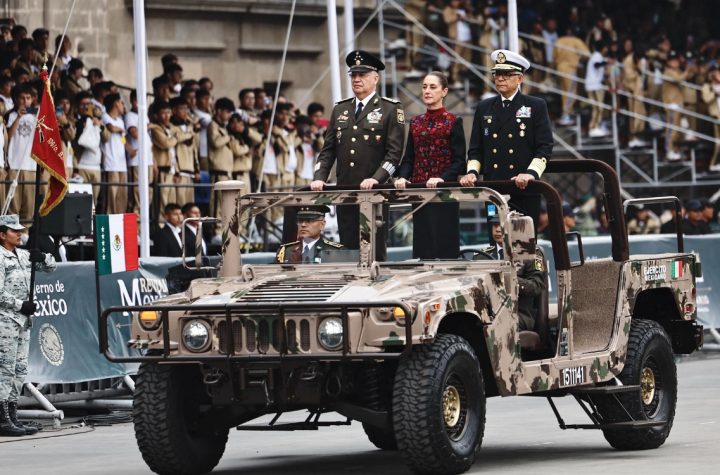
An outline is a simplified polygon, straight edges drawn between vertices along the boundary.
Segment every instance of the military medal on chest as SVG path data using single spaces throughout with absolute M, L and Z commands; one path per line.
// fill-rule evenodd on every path
M 519 126 L 520 130 L 519 134 L 521 138 L 525 136 L 525 131 L 526 127 L 527 127 L 525 123 L 521 122 Z
M 367 118 L 368 123 L 374 124 L 378 124 L 382 119 L 383 115 L 380 109 L 378 108 L 368 113 Z

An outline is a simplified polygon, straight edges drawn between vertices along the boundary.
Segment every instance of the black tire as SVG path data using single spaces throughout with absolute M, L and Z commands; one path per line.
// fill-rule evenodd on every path
M 410 356 L 401 360 L 396 375 L 393 394 L 393 422 L 398 448 L 406 463 L 415 473 L 440 475 L 462 473 L 470 468 L 481 445 L 484 431 L 486 407 L 483 380 L 479 362 L 471 346 L 463 338 L 453 335 L 439 335 L 433 344 L 415 346 Z M 445 397 L 455 399 L 455 404 L 449 401 Z
M 193 365 L 168 365 L 144 364 L 139 368 L 133 403 L 133 417 L 137 443 L 143 458 L 151 470 L 159 474 L 177 474 L 190 475 L 210 472 L 218 463 L 224 452 L 228 437 L 229 427 L 218 427 L 211 432 L 198 430 L 203 416 L 200 412 L 200 404 L 209 402 L 198 367 Z
M 630 331 L 625 365 L 618 378 L 624 385 L 640 385 L 642 389 L 638 392 L 619 394 L 618 398 L 627 412 L 637 421 L 666 421 L 665 425 L 633 429 L 603 429 L 604 436 L 611 446 L 620 450 L 640 450 L 653 449 L 662 445 L 669 435 L 674 420 L 677 398 L 677 374 L 670 341 L 662 326 L 655 321 L 634 319 Z M 627 414 L 614 398 L 606 397 L 598 402 L 598 410 L 605 422 L 619 422 L 628 420 Z
M 394 432 L 392 430 L 382 429 L 375 426 L 363 423 L 362 426 L 370 442 L 376 447 L 381 450 L 396 451 L 398 447 Z

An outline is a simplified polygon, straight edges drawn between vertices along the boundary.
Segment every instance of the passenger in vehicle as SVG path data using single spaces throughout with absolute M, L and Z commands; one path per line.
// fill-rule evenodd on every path
M 416 116 L 411 119 L 405 152 L 394 183 L 396 188 L 402 190 L 410 183 L 423 184 L 428 188 L 434 188 L 446 181 L 456 182 L 459 176 L 464 174 L 466 147 L 462 118 L 446 110 L 442 102 L 448 93 L 448 79 L 442 72 L 434 71 L 425 76 L 422 86 L 422 99 L 426 107 L 425 113 Z M 413 216 L 414 229 L 413 238 L 413 257 L 423 259 L 455 259 L 459 253 L 459 210 L 458 203 L 430 203 L 417 210 Z
M 329 207 L 321 205 L 319 206 L 310 206 L 302 207 L 297 213 L 298 240 L 293 242 L 281 245 L 276 255 L 276 263 L 321 263 L 322 250 L 336 250 L 343 249 L 344 245 L 325 239 L 321 235 L 326 223 L 325 218 L 325 213 L 329 212 Z
M 520 263 L 517 273 L 519 288 L 518 307 L 519 327 L 520 331 L 528 330 L 533 331 L 535 327 L 535 316 L 538 310 L 536 306 L 537 297 L 547 290 L 547 279 L 544 258 L 541 253 L 536 250 L 535 260 Z M 482 250 L 498 259 L 505 259 L 502 243 L 503 236 L 498 217 L 492 215 L 487 221 L 492 227 L 492 235 L 494 243 Z

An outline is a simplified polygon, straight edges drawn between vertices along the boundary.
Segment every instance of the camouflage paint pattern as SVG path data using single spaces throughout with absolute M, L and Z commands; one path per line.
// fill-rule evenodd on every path
M 351 203 L 360 205 L 362 243 L 360 268 L 356 263 L 287 266 L 280 269 L 275 265 L 252 266 L 253 278 L 247 281 L 239 277 L 195 280 L 185 293 L 158 300 L 157 304 L 216 304 L 241 303 L 247 292 L 270 281 L 291 281 L 311 287 L 313 282 L 335 278 L 344 280 L 342 287 L 324 302 L 366 302 L 402 301 L 414 308 L 413 345 L 422 344 L 433 340 L 443 319 L 454 314 L 470 315 L 481 323 L 490 362 L 500 394 L 504 396 L 554 390 L 558 388 L 609 381 L 623 369 L 634 304 L 642 291 L 666 287 L 675 299 L 679 317 L 688 320 L 696 319 L 694 288 L 696 257 L 691 254 L 667 254 L 659 256 L 633 256 L 618 267 L 618 290 L 615 297 L 613 326 L 609 344 L 600 346 L 602 350 L 583 353 L 576 352 L 573 342 L 575 319 L 572 284 L 573 269 L 557 271 L 558 333 L 568 329 L 568 354 L 535 361 L 522 361 L 518 332 L 517 300 L 518 288 L 516 270 L 526 259 L 535 259 L 535 240 L 532 220 L 509 212 L 504 198 L 492 190 L 481 188 L 459 189 L 347 192 L 252 194 L 237 198 L 235 204 L 236 213 L 227 224 L 227 233 L 237 234 L 243 214 L 250 216 L 279 202 L 286 205 Z M 418 204 L 427 201 L 477 201 L 491 201 L 497 205 L 508 261 L 427 261 L 416 267 L 370 265 L 374 249 L 374 214 L 385 201 Z M 403 345 L 405 338 L 404 327 L 393 319 L 392 310 L 371 308 L 352 312 L 348 329 L 350 352 L 380 352 L 389 346 Z M 134 345 L 161 349 L 161 332 L 146 332 L 133 322 Z M 317 344 L 316 331 L 321 315 L 317 312 L 310 315 L 286 315 L 286 320 L 310 319 L 311 354 L 330 353 Z M 178 343 L 184 315 L 172 314 L 170 336 L 174 344 L 173 354 L 188 354 Z M 216 328 L 222 316 L 207 316 L 213 323 L 214 338 L 210 352 L 217 352 L 219 344 Z M 562 377 L 566 368 L 584 374 L 583 379 L 569 383 Z M 239 354 L 250 354 L 244 340 Z

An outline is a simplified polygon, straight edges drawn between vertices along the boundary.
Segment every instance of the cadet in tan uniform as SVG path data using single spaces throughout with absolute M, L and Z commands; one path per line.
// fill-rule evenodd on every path
M 641 59 L 641 55 L 637 50 L 626 55 L 623 61 L 623 74 L 622 79 L 624 89 L 630 94 L 628 97 L 628 108 L 631 112 L 640 116 L 646 116 L 646 110 L 645 105 L 642 99 L 645 95 L 644 80 L 639 65 Z M 645 128 L 645 121 L 635 117 L 630 117 L 629 121 L 630 147 L 640 147 L 648 145 L 640 136 L 643 132 Z
M 680 70 L 680 59 L 678 55 L 675 51 L 671 51 L 668 56 L 665 68 L 663 71 L 664 80 L 662 86 L 662 100 L 665 105 L 666 111 L 666 122 L 676 127 L 680 127 L 681 114 L 679 110 L 683 107 L 684 101 L 684 95 L 680 83 L 686 79 L 688 71 L 684 72 Z M 682 160 L 682 156 L 679 150 L 677 143 L 680 137 L 680 133 L 676 130 L 666 128 L 666 143 L 666 160 L 673 161 Z
M 708 80 L 703 86 L 701 91 L 703 102 L 707 103 L 708 113 L 717 120 L 720 120 L 720 69 L 717 65 L 708 72 Z M 714 149 L 713 155 L 709 165 L 709 170 L 715 172 L 720 171 L 720 164 L 717 164 L 717 161 L 720 156 L 720 143 L 716 143 Z M 720 140 L 720 124 L 715 123 L 714 126 L 714 135 L 716 140 Z
M 554 48 L 553 56 L 556 68 L 561 75 L 560 80 L 560 88 L 564 93 L 573 94 L 577 94 L 577 82 L 576 80 L 578 67 L 583 57 L 587 58 L 590 53 L 588 46 L 579 38 L 568 31 L 568 34 L 559 38 L 556 42 Z M 574 122 L 572 118 L 574 111 L 575 98 L 564 95 L 562 103 L 562 117 L 558 123 L 561 125 L 572 125 Z
M 359 185 L 361 189 L 368 190 L 377 184 L 386 182 L 399 165 L 403 150 L 405 120 L 403 107 L 398 101 L 378 96 L 376 90 L 380 71 L 386 67 L 378 58 L 364 51 L 358 50 L 350 53 L 346 58 L 352 80 L 352 86 L 355 97 L 338 102 L 333 109 L 324 144 L 315 166 L 314 180 L 310 184 L 312 191 L 321 191 L 325 185 L 333 165 L 337 161 L 337 185 Z M 359 248 L 359 210 L 357 206 L 339 206 L 337 214 L 341 241 L 348 248 L 355 249 Z
M 694 86 L 698 86 L 701 80 L 696 60 L 693 56 L 691 52 L 686 52 L 686 77 L 685 81 L 689 84 L 682 85 L 684 104 L 684 108 L 692 112 L 697 112 L 698 106 L 698 90 Z M 681 120 L 681 124 L 691 130 L 697 130 L 697 119 L 693 116 L 685 114 L 684 117 L 685 120 Z M 690 141 L 697 140 L 696 136 L 690 132 L 685 133 L 684 139 Z

